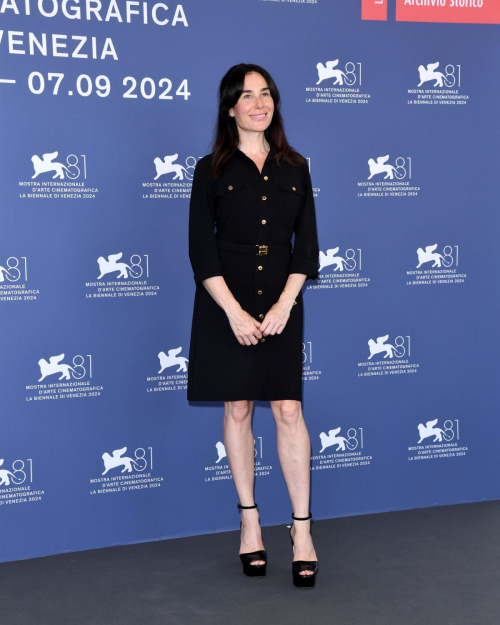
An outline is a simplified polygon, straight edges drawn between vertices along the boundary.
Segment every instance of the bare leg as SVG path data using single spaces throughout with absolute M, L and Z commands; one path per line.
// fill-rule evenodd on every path
M 241 401 L 225 402 L 223 428 L 223 439 L 229 464 L 241 506 L 249 506 L 254 504 L 254 441 L 251 423 L 253 407 L 253 401 L 243 400 Z M 258 509 L 242 509 L 240 513 L 242 525 L 241 534 L 241 544 L 239 553 L 246 553 L 264 549 L 259 521 Z M 264 564 L 264 560 L 253 560 L 252 565 Z
M 296 400 L 270 401 L 277 428 L 277 445 L 279 458 L 295 516 L 300 517 L 309 517 L 310 489 L 310 462 L 311 448 L 309 436 L 302 412 L 301 402 Z M 294 541 L 294 560 L 317 560 L 310 532 L 310 520 L 293 522 L 292 537 Z M 306 575 L 313 574 L 312 571 L 303 571 L 299 574 Z

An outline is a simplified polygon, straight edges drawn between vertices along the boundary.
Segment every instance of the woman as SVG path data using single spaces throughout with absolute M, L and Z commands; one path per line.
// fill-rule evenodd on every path
M 224 400 L 223 442 L 239 499 L 241 539 L 240 556 L 245 574 L 257 577 L 265 575 L 267 558 L 262 539 L 257 506 L 254 502 L 254 442 L 251 423 L 254 400 L 269 400 L 277 428 L 278 454 L 291 500 L 294 520 L 289 532 L 293 548 L 293 584 L 302 587 L 313 587 L 319 568 L 310 533 L 310 441 L 302 412 L 302 343 L 303 305 L 301 289 L 306 279 L 317 279 L 319 253 L 313 193 L 307 161 L 290 147 L 286 139 L 279 107 L 279 92 L 269 73 L 258 65 L 240 64 L 231 68 L 222 79 L 219 89 L 219 112 L 212 153 L 199 160 L 194 173 L 189 216 L 189 254 L 196 284 L 188 373 L 188 400 Z M 295 232 L 293 252 L 291 241 Z

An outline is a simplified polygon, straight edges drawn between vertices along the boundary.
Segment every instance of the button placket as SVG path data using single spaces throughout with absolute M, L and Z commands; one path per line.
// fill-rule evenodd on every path
M 259 180 L 258 195 L 258 216 L 258 238 L 257 245 L 267 245 L 268 241 L 268 231 L 269 189 L 268 182 L 269 178 L 268 171 L 268 165 L 265 164 Z M 265 285 L 266 275 L 266 254 L 260 255 L 256 254 L 255 297 L 255 312 L 257 317 L 261 320 L 264 318 L 266 309 Z M 262 338 L 259 342 L 264 343 L 266 339 Z

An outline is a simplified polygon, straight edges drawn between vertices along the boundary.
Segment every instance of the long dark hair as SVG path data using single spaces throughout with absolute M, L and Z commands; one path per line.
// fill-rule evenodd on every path
M 245 75 L 251 72 L 260 73 L 266 81 L 274 103 L 274 111 L 271 123 L 263 133 L 267 141 L 272 140 L 277 146 L 276 158 L 277 164 L 282 159 L 293 164 L 300 164 L 306 162 L 304 158 L 290 146 L 285 135 L 283 121 L 280 111 L 280 95 L 272 76 L 263 68 L 254 64 L 246 64 L 242 63 L 231 67 L 224 76 L 221 81 L 218 94 L 219 104 L 217 122 L 215 127 L 212 148 L 213 155 L 212 164 L 212 176 L 216 179 L 222 172 L 225 164 L 238 148 L 239 136 L 235 118 L 229 115 L 229 111 L 238 101 L 243 90 Z

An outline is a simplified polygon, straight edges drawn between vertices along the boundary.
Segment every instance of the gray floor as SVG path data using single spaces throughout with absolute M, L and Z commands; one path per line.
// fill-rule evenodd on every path
M 150 625 L 280 624 L 399 625 L 500 625 L 500 501 L 495 501 L 335 519 L 315 522 L 312 531 L 320 564 L 316 588 L 309 590 L 294 588 L 291 574 L 291 546 L 285 525 L 262 529 L 269 560 L 267 577 L 256 580 L 244 576 L 238 556 L 239 532 L 235 532 L 94 550 L 0 564 L 0 625 Z

